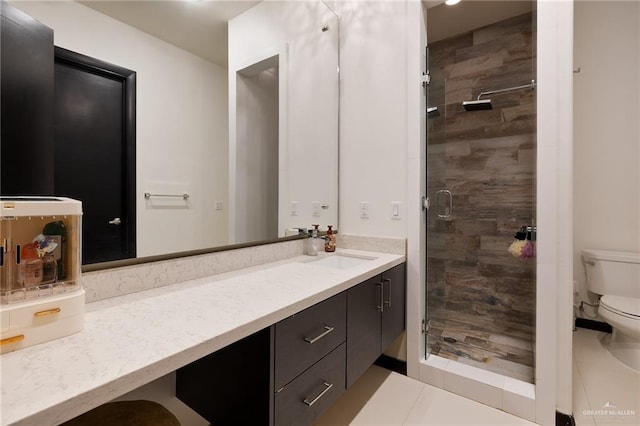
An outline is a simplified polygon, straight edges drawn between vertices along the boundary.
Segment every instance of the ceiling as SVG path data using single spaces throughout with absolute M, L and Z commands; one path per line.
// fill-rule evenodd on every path
M 247 0 L 112 0 L 95 1 L 78 1 L 88 7 L 141 30 L 214 63 L 226 68 L 228 60 L 227 43 L 227 22 L 260 2 Z M 430 43 L 500 21 L 532 10 L 535 6 L 535 2 L 514 0 L 508 1 L 464 0 L 456 6 L 445 6 L 443 0 L 423 0 L 428 19 L 428 38 Z
M 231 0 L 207 0 L 203 1 L 173 0 L 158 1 L 154 0 L 112 0 L 108 1 L 79 1 L 79 3 L 143 31 L 221 66 L 226 68 L 228 60 L 227 47 L 227 22 L 231 19 L 259 3 L 259 1 Z
M 499 0 L 463 0 L 455 6 L 446 6 L 443 1 L 430 0 L 423 3 L 426 5 L 428 41 L 430 43 L 464 33 L 516 16 L 530 12 L 535 9 L 536 2 L 528 0 L 513 0 L 509 1 Z

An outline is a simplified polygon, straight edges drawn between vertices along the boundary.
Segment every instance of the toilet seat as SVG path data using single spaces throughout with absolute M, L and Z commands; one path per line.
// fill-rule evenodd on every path
M 640 320 L 640 298 L 609 295 L 603 295 L 600 300 L 600 307 L 611 312 L 633 320 Z

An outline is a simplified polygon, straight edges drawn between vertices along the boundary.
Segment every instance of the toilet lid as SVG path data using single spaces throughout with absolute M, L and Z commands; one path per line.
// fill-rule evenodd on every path
M 626 315 L 640 318 L 640 298 L 618 296 L 608 295 L 604 295 L 600 300 L 600 305 L 606 309 Z

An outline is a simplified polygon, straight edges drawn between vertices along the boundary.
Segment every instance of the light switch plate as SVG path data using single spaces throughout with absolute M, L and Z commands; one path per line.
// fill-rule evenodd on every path
M 369 217 L 369 202 L 365 201 L 361 201 L 360 204 L 360 218 L 363 219 L 368 219 Z
M 394 219 L 401 219 L 401 203 L 397 201 L 393 201 L 395 202 L 391 202 L 391 218 Z

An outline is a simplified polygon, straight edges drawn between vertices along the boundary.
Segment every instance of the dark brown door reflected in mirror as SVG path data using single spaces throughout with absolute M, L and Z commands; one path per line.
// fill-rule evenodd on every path
M 124 259 L 135 257 L 135 204 L 133 196 L 135 192 L 135 91 L 135 72 L 56 47 L 54 107 L 55 159 L 55 194 L 80 200 L 83 204 L 83 220 L 82 263 L 87 264 Z

